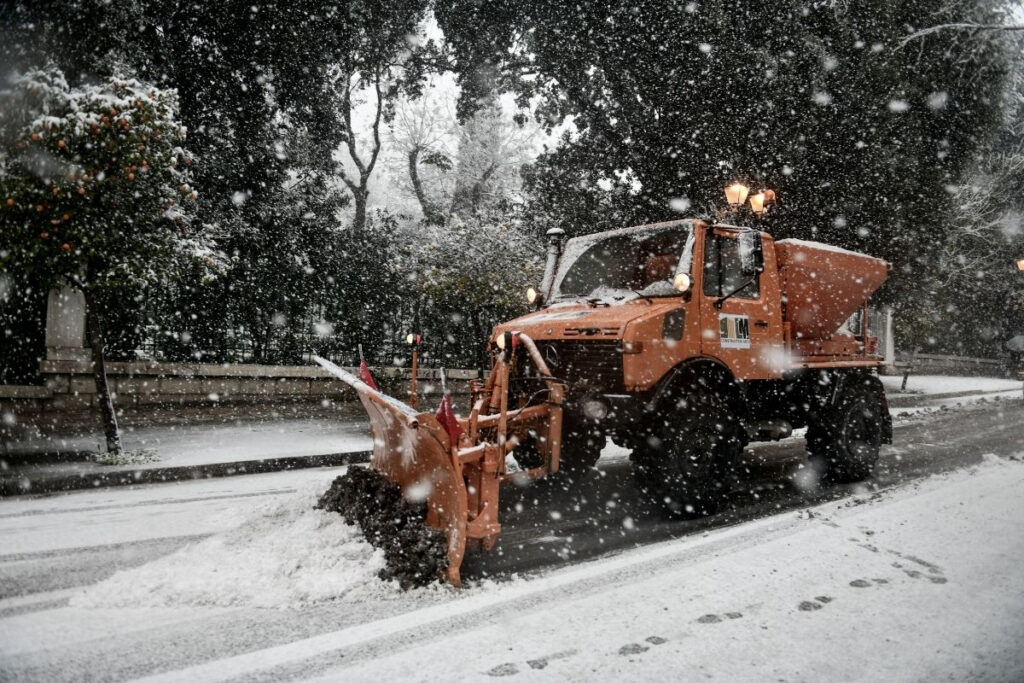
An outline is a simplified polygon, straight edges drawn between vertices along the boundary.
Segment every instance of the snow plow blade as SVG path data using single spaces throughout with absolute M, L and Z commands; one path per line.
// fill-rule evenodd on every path
M 443 578 L 456 587 L 461 584 L 460 567 L 467 549 L 491 550 L 500 533 L 498 498 L 502 481 L 513 478 L 518 482 L 540 478 L 558 470 L 561 447 L 562 409 L 566 386 L 553 377 L 531 338 L 522 333 L 504 334 L 501 346 L 493 349 L 492 371 L 482 388 L 471 384 L 472 404 L 468 418 L 456 418 L 447 402 L 437 414 L 419 412 L 404 403 L 386 395 L 327 360 L 313 356 L 316 362 L 356 391 L 369 416 L 373 437 L 371 467 L 400 488 L 403 498 L 410 503 L 426 503 L 425 525 L 443 532 L 447 541 L 447 563 Z M 544 388 L 520 399 L 515 407 L 510 406 L 510 379 L 514 366 L 531 362 Z M 510 475 L 506 473 L 506 456 L 519 446 L 534 448 L 543 461 L 540 466 Z
M 370 419 L 373 438 L 372 468 L 400 487 L 404 498 L 413 503 L 426 503 L 428 524 L 444 532 L 447 539 L 447 561 L 446 580 L 456 586 L 460 584 L 459 570 L 465 550 L 466 540 L 465 536 L 467 511 L 465 486 L 453 460 L 451 443 L 445 430 L 432 413 L 418 413 L 409 406 L 374 389 L 354 375 L 325 359 L 314 357 L 316 362 L 356 391 Z

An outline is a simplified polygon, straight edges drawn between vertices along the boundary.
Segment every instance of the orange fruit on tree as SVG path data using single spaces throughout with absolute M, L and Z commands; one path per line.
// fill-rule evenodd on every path
M 61 247 L 63 251 L 68 252 L 70 252 L 72 248 L 70 244 L 65 242 L 66 243 L 63 243 Z

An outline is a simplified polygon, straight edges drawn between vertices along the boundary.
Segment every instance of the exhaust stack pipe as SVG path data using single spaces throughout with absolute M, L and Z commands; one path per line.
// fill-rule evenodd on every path
M 559 228 L 553 228 L 548 230 L 546 234 L 548 238 L 547 257 L 542 281 L 540 287 L 541 295 L 544 301 L 550 300 L 557 264 L 562 251 L 563 242 L 565 231 Z

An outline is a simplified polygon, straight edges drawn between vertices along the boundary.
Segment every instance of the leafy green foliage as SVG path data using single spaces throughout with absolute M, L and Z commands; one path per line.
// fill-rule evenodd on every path
M 1 93 L 4 156 L 0 157 L 0 214 L 3 224 L 0 245 L 5 270 L 52 285 L 69 282 L 95 291 L 158 281 L 169 263 L 177 256 L 194 256 L 214 262 L 214 256 L 201 237 L 191 233 L 187 210 L 197 196 L 189 181 L 190 158 L 180 146 L 186 133 L 177 120 L 177 94 L 130 79 L 112 78 L 99 85 L 70 89 L 59 70 L 30 71 Z

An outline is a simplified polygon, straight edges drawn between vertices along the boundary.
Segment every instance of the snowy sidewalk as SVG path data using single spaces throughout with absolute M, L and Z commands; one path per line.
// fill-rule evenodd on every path
M 4 495 L 221 476 L 320 466 L 333 466 L 366 459 L 372 446 L 368 423 L 363 416 L 347 410 L 336 418 L 283 419 L 223 424 L 183 424 L 123 429 L 122 440 L 127 455 L 124 461 L 105 465 L 79 457 L 70 459 L 46 457 L 47 450 L 71 453 L 102 452 L 102 437 L 98 435 L 72 436 L 30 440 L 11 445 L 11 454 L 0 457 L 7 464 L 0 469 L 0 495 Z
M 1024 384 L 1020 380 L 1001 378 L 930 375 L 917 375 L 911 374 L 908 379 L 906 390 L 902 390 L 903 375 L 880 377 L 892 407 L 925 406 L 939 400 L 973 397 L 988 395 L 1020 395 Z

